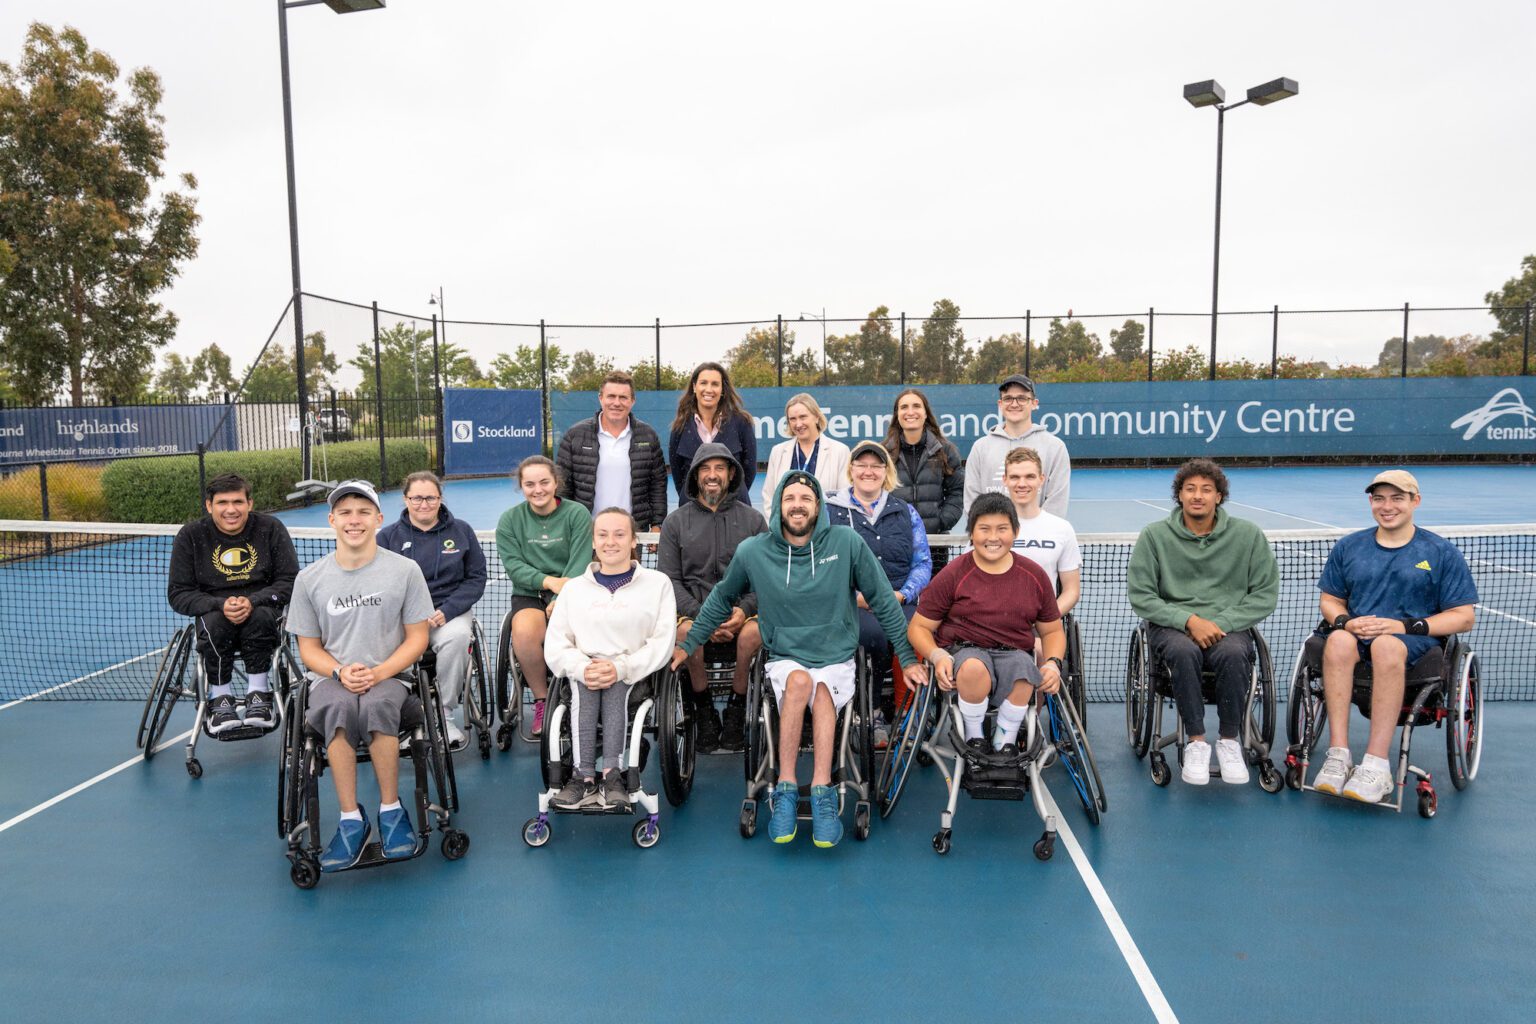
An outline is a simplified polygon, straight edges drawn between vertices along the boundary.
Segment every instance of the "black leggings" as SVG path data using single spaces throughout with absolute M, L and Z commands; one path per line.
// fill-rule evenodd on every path
M 257 606 L 243 623 L 235 625 L 226 618 L 221 610 L 216 610 L 199 617 L 195 625 L 197 649 L 202 659 L 210 685 L 227 685 L 231 682 L 236 656 L 244 661 L 247 673 L 261 673 L 269 671 L 276 650 L 281 640 L 278 628 L 278 612 L 270 606 Z

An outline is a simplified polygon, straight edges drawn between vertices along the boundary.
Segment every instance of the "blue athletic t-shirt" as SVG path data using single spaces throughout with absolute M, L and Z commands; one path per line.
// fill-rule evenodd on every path
M 1344 600 L 1350 615 L 1367 615 L 1411 621 L 1451 608 L 1478 602 L 1475 584 L 1461 553 L 1450 541 L 1419 527 L 1407 545 L 1393 549 L 1376 543 L 1374 526 L 1343 537 L 1333 547 L 1317 585 L 1319 590 Z

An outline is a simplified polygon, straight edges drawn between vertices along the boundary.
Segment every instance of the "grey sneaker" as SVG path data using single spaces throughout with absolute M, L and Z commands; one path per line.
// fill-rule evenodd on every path
M 623 780 L 622 773 L 618 771 L 606 773 L 601 783 L 600 796 L 600 801 L 605 808 L 626 813 L 630 811 L 632 807 L 626 785 Z
M 1323 765 L 1314 778 L 1312 785 L 1318 791 L 1338 796 L 1342 794 L 1345 786 L 1352 772 L 1349 749 L 1341 747 L 1330 747 Z
M 594 802 L 598 799 L 595 779 L 583 778 L 578 775 L 573 775 L 551 801 L 551 806 L 563 810 L 576 810 L 590 802 Z

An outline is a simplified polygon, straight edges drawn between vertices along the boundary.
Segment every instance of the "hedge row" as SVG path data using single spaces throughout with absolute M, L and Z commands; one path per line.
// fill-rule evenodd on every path
M 101 521 L 106 519 L 106 505 L 101 486 L 102 467 L 73 463 L 50 464 L 47 475 L 50 519 L 80 521 Z M 0 479 L 0 519 L 37 520 L 43 518 L 39 469 L 32 465 Z
M 182 523 L 203 514 L 196 457 L 172 456 L 163 458 L 127 459 L 115 462 L 102 474 L 102 487 L 109 521 L 144 523 Z M 251 483 L 256 509 L 273 509 L 288 505 L 287 496 L 301 477 L 300 453 L 296 448 L 270 451 L 209 452 L 204 459 L 207 478 L 234 471 L 246 477 Z M 316 451 L 312 471 L 317 478 L 324 472 L 330 480 L 366 479 L 379 484 L 378 441 L 356 441 L 326 444 L 324 468 Z M 398 486 L 406 474 L 433 466 L 427 444 L 412 439 L 385 439 L 389 476 L 384 487 Z

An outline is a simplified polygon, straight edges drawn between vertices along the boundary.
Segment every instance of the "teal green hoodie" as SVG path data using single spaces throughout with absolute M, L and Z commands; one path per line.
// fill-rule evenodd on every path
M 1184 525 L 1181 509 L 1176 505 L 1168 517 L 1143 527 L 1132 552 L 1127 573 L 1128 600 L 1136 615 L 1154 624 L 1184 630 L 1191 614 L 1210 620 L 1227 632 L 1251 628 L 1273 613 L 1278 600 L 1279 576 L 1275 557 L 1262 531 L 1249 521 L 1231 516 L 1218 505 L 1214 530 L 1205 536 L 1197 536 Z
M 690 655 L 731 615 L 733 605 L 743 593 L 755 592 L 758 604 L 758 622 L 768 659 L 791 659 L 808 668 L 818 668 L 849 661 L 857 649 L 858 626 L 855 590 L 862 594 L 904 666 L 918 661 L 906 635 L 907 622 L 882 567 L 863 539 L 850 527 L 831 525 L 819 483 L 810 478 L 818 500 L 817 521 L 808 544 L 796 547 L 783 538 L 781 517 L 782 491 L 787 481 L 802 474 L 787 474 L 776 489 L 769 516 L 769 531 L 741 541 L 722 580 L 710 591 L 682 647 Z

